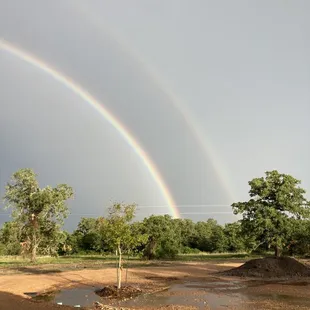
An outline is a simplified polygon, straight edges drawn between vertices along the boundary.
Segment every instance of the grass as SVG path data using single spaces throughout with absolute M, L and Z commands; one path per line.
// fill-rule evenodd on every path
M 180 261 L 198 261 L 219 260 L 223 260 L 228 259 L 226 260 L 241 259 L 251 259 L 258 256 L 251 255 L 247 253 L 200 253 L 198 254 L 182 254 L 177 256 L 175 260 Z
M 35 263 L 31 263 L 29 259 L 25 259 L 19 256 L 0 256 L 0 268 L 15 268 L 28 266 L 51 265 L 86 265 L 87 267 L 90 265 L 107 265 L 115 264 L 116 260 L 116 257 L 111 255 L 101 256 L 103 255 L 69 255 L 71 256 L 51 257 L 39 257 Z M 251 256 L 245 253 L 216 253 L 212 254 L 208 253 L 200 253 L 198 254 L 186 254 L 178 255 L 175 259 L 163 260 L 158 261 L 158 260 L 148 262 L 140 259 L 136 257 L 129 257 L 130 264 L 139 266 L 144 265 L 156 265 L 164 261 L 177 261 L 181 262 L 200 261 L 218 260 L 247 259 L 255 258 L 252 254 Z M 124 259 L 128 261 L 128 257 L 125 256 Z
M 29 266 L 41 265 L 52 264 L 69 264 L 67 265 L 75 264 L 79 264 L 97 262 L 110 262 L 115 261 L 115 256 L 87 255 L 71 255 L 73 256 L 50 257 L 48 256 L 38 257 L 36 263 L 31 263 L 29 259 L 18 256 L 0 256 L 0 267 L 8 267 Z

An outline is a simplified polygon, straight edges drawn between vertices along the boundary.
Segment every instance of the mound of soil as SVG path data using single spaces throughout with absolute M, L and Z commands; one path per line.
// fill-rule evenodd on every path
M 142 290 L 136 287 L 130 286 L 124 286 L 120 289 L 117 289 L 117 286 L 113 285 L 109 285 L 111 286 L 106 286 L 100 290 L 96 291 L 96 294 L 100 296 L 100 297 L 109 298 L 119 298 L 123 299 L 126 298 L 130 298 L 135 297 L 142 293 Z
M 298 277 L 310 277 L 310 268 L 302 263 L 292 258 L 288 257 L 278 257 L 280 258 L 272 257 L 269 257 L 261 259 L 254 259 L 247 262 L 241 266 L 224 272 L 225 275 L 231 276 L 248 277 L 271 278 Z

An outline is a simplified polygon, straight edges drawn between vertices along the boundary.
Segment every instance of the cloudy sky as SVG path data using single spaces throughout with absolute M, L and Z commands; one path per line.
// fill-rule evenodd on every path
M 310 121 L 310 21 L 308 17 L 310 2 L 306 0 L 231 1 L 135 0 L 128 1 L 112 0 L 56 0 L 52 1 L 32 0 L 0 0 L 0 33 L 1 39 L 43 61 L 72 80 L 93 96 L 128 129 L 156 166 L 183 216 L 198 220 L 214 217 L 221 223 L 235 220 L 230 208 L 231 202 L 247 199 L 248 182 L 251 178 L 262 176 L 266 170 L 276 169 L 302 180 L 302 186 L 310 192 Z M 5 184 L 16 170 L 26 167 L 33 168 L 37 172 L 41 186 L 68 183 L 75 189 L 75 198 L 70 204 L 72 214 L 65 226 L 72 228 L 82 216 L 103 216 L 111 201 L 137 202 L 139 206 L 138 217 L 170 212 L 159 186 L 134 150 L 111 124 L 80 97 L 48 74 L 5 50 L 1 50 L 0 65 L 0 192 L 3 197 Z M 0 211 L 0 224 L 8 219 L 7 211 Z

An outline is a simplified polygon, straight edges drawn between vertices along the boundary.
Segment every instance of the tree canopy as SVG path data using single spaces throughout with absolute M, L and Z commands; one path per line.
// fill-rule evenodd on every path
M 58 250 L 53 248 L 54 240 L 59 235 L 59 229 L 68 214 L 68 207 L 65 202 L 74 195 L 71 187 L 65 184 L 58 185 L 54 188 L 48 186 L 41 189 L 36 178 L 36 174 L 30 169 L 22 169 L 13 174 L 11 181 L 7 184 L 4 198 L 7 208 L 13 208 L 12 215 L 14 220 L 20 228 L 21 234 L 24 242 L 31 253 L 32 262 L 36 260 L 36 255 L 39 245 L 44 242 L 46 248 L 50 248 L 50 250 Z
M 295 219 L 300 220 L 308 219 L 310 214 L 309 211 L 310 204 L 305 197 L 305 190 L 298 186 L 301 182 L 289 175 L 279 173 L 277 170 L 266 172 L 265 177 L 255 178 L 249 182 L 250 188 L 249 194 L 251 198 L 249 201 L 234 203 L 232 206 L 235 214 L 242 214 L 241 224 L 243 233 L 255 239 L 257 245 L 265 243 L 269 247 L 273 247 L 275 251 L 275 255 L 279 256 L 280 252 L 283 248 L 288 237 L 291 233 L 293 229 Z
M 187 254 L 203 252 L 249 252 L 258 251 L 262 254 L 274 250 L 275 254 L 304 255 L 310 255 L 310 234 L 309 203 L 305 197 L 305 190 L 300 187 L 300 182 L 289 175 L 281 174 L 276 171 L 267 172 L 264 177 L 256 178 L 249 182 L 250 188 L 248 201 L 233 203 L 233 211 L 237 214 L 242 214 L 242 220 L 221 225 L 214 219 L 201 219 L 198 223 L 188 219 L 175 219 L 168 215 L 152 215 L 139 222 L 135 217 L 136 209 L 136 204 L 115 203 L 109 208 L 107 217 L 89 218 L 82 218 L 73 233 L 63 231 L 61 227 L 69 211 L 66 202 L 73 194 L 73 190 L 67 185 L 59 185 L 54 188 L 49 186 L 40 189 L 35 173 L 29 169 L 22 169 L 14 174 L 6 187 L 5 202 L 7 208 L 11 208 L 13 221 L 4 223 L 0 229 L 0 255 L 25 255 L 32 254 L 33 261 L 37 253 L 43 255 L 94 254 L 118 254 L 118 286 L 120 286 L 122 266 L 122 258 L 123 254 L 140 255 L 148 259 L 174 258 L 179 254 Z

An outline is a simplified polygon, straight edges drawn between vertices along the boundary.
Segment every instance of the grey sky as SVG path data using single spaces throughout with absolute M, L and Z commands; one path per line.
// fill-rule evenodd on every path
M 195 212 L 212 213 L 185 215 L 195 220 L 213 217 L 222 222 L 235 220 L 232 215 L 213 212 L 230 212 L 231 198 L 219 174 L 226 174 L 225 180 L 237 199 L 247 199 L 247 181 L 273 168 L 291 174 L 302 180 L 303 187 L 310 191 L 310 146 L 309 142 L 310 88 L 310 40 L 309 1 L 114 1 L 82 1 L 0 0 L 0 32 L 1 37 L 42 59 L 76 81 L 102 102 L 134 135 L 156 163 L 182 212 L 186 213 Z M 33 167 L 38 174 L 42 185 L 66 182 L 74 187 L 77 196 L 71 203 L 73 215 L 67 227 L 74 225 L 81 214 L 102 215 L 111 200 L 134 201 L 140 205 L 139 218 L 154 213 L 169 213 L 165 207 L 149 208 L 166 204 L 156 184 L 137 156 L 111 125 L 68 89 L 41 71 L 1 50 L 0 67 L 1 92 L 0 97 L 0 178 L 2 195 L 4 184 L 12 173 L 21 167 Z M 212 144 L 217 161 L 216 165 L 206 156 L 179 112 L 171 104 L 167 91 L 176 95 L 193 115 L 207 142 Z M 183 205 L 225 205 L 228 207 L 187 207 Z M 148 73 L 148 65 L 157 72 L 156 80 Z M 8 218 L 2 214 L 0 223 Z

